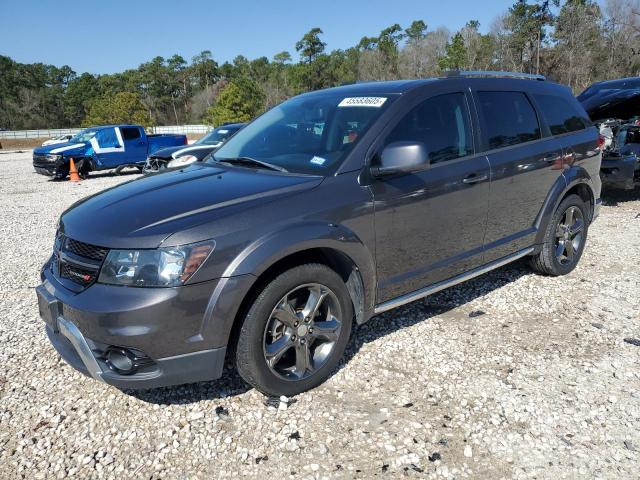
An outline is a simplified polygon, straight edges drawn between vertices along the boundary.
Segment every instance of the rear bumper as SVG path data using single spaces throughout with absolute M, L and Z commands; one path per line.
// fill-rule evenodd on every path
M 640 162 L 634 154 L 622 157 L 609 157 L 603 158 L 600 171 L 600 176 L 604 187 L 626 189 L 633 189 L 635 185 L 640 184 Z

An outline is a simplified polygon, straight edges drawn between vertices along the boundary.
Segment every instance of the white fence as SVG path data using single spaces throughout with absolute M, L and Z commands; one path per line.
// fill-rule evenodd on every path
M 51 138 L 62 135 L 71 134 L 75 134 L 83 130 L 79 128 L 70 128 L 68 129 L 48 129 L 32 130 L 10 131 L 0 131 L 0 139 L 17 139 L 40 138 Z M 146 130 L 150 133 L 159 134 L 169 133 L 178 134 L 205 134 L 213 128 L 206 125 L 182 125 L 180 126 L 156 126 Z

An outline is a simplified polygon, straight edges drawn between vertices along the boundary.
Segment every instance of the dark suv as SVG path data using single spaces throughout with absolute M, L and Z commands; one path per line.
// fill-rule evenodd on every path
M 259 390 L 270 395 L 293 395 L 322 383 L 338 365 L 353 328 L 379 313 L 413 301 L 528 255 L 535 270 L 552 276 L 570 273 L 581 258 L 590 224 L 599 212 L 600 198 L 598 131 L 566 87 L 523 75 L 474 72 L 433 79 L 356 84 L 301 95 L 279 105 L 245 127 L 209 159 L 183 169 L 153 174 L 118 186 L 78 202 L 61 215 L 52 256 L 42 268 L 42 283 L 36 291 L 50 341 L 69 364 L 94 378 L 121 388 L 146 388 L 215 379 L 221 375 L 228 354 L 243 378 Z

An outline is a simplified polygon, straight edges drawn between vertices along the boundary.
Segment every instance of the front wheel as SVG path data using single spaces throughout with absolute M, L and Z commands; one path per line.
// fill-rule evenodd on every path
M 547 228 L 542 249 L 539 254 L 531 258 L 531 264 L 534 270 L 544 274 L 556 276 L 568 274 L 577 266 L 585 246 L 589 224 L 589 216 L 585 203 L 578 195 L 570 195 L 560 203 Z
M 279 275 L 262 290 L 247 313 L 238 336 L 236 354 L 236 365 L 239 373 L 246 382 L 267 395 L 295 395 L 320 385 L 331 373 L 341 359 L 350 336 L 353 316 L 353 308 L 347 288 L 341 277 L 329 267 L 319 264 L 307 264 L 290 269 Z

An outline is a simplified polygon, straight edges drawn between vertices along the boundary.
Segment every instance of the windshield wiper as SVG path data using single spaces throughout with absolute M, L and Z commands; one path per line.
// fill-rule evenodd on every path
M 285 173 L 288 173 L 288 170 L 283 167 L 259 160 L 249 157 L 238 157 L 234 158 L 227 158 L 215 160 L 220 163 L 237 164 L 252 165 L 261 167 Z

